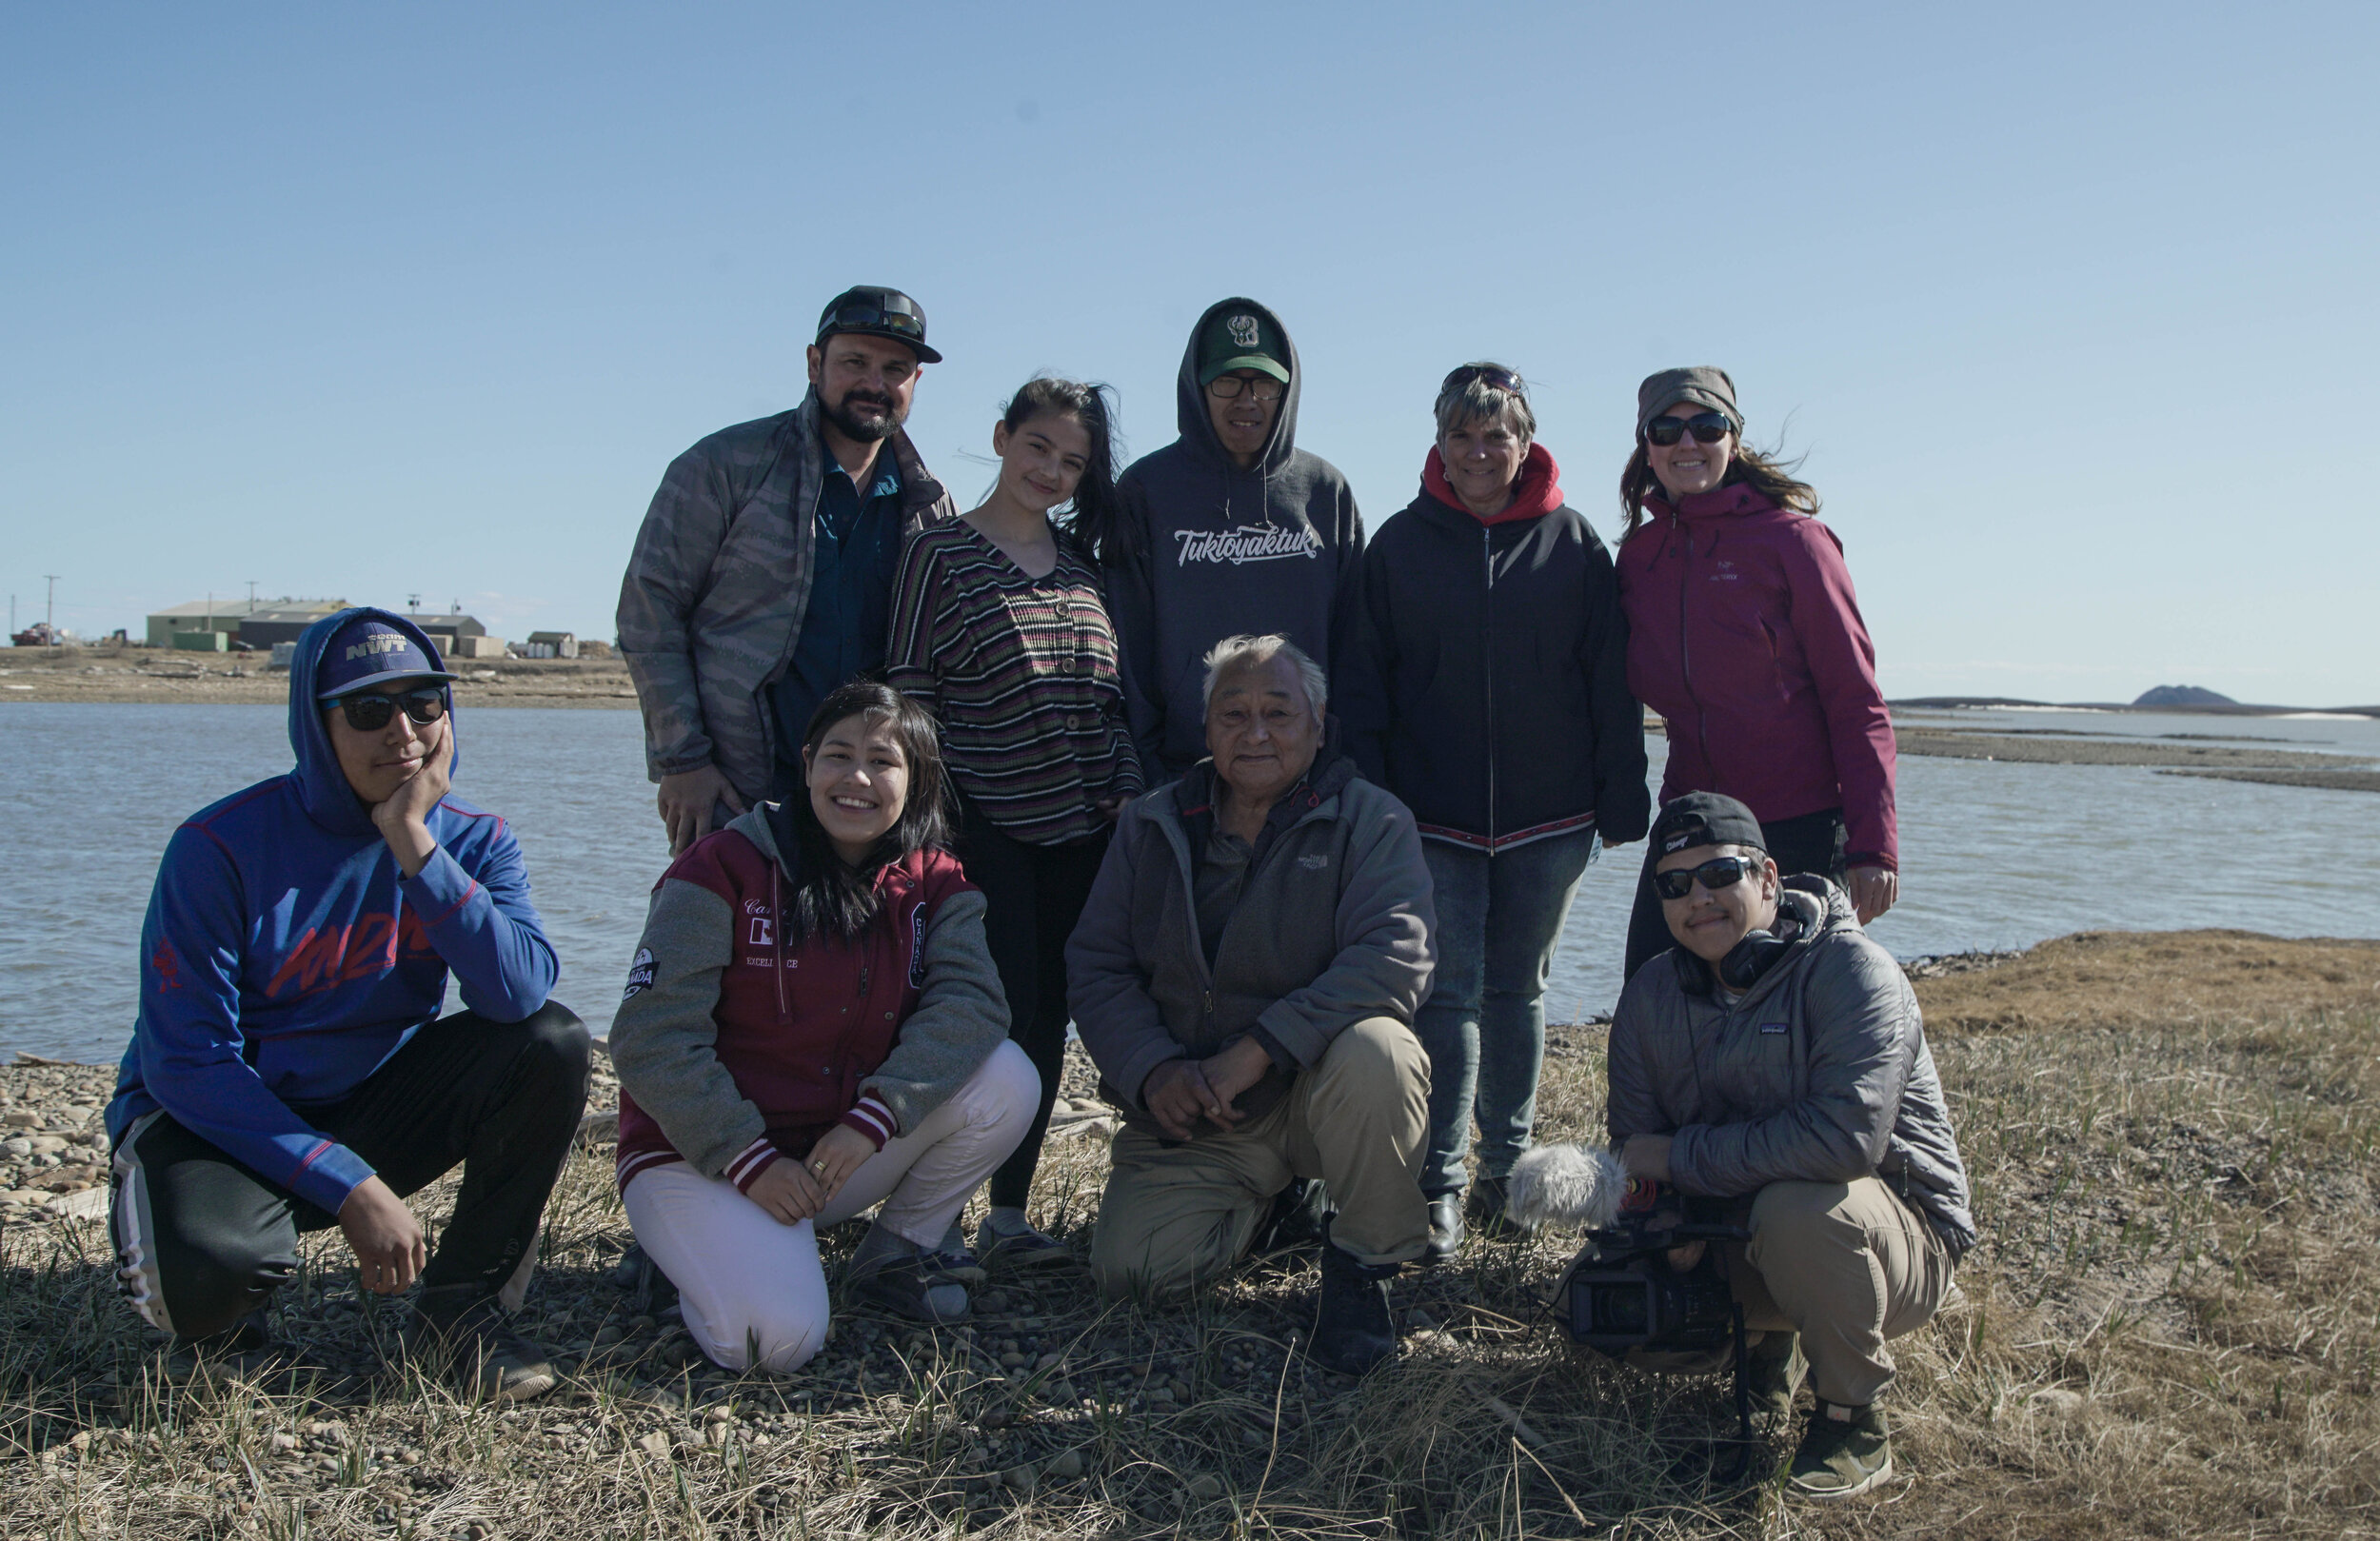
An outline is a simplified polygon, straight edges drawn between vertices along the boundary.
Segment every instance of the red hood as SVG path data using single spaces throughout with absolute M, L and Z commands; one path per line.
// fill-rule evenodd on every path
M 1558 483 L 1558 466 L 1550 452 L 1540 444 L 1532 444 L 1514 487 L 1514 501 L 1498 514 L 1485 518 L 1473 514 L 1483 524 L 1492 525 L 1542 516 L 1563 505 L 1563 494 Z M 1428 452 L 1422 476 L 1423 491 L 1458 511 L 1470 512 L 1446 478 L 1440 451 L 1435 446 Z

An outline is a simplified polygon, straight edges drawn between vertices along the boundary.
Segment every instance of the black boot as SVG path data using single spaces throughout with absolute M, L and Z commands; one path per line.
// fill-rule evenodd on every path
M 1420 1261 L 1426 1266 L 1438 1264 L 1454 1256 L 1460 1249 L 1466 1237 L 1463 1197 L 1458 1191 L 1431 1195 L 1428 1202 L 1429 1236 L 1425 1252 Z
M 1389 1298 L 1388 1281 L 1399 1271 L 1396 1263 L 1374 1265 L 1362 1263 L 1336 1244 L 1323 1245 L 1317 1318 L 1309 1348 L 1311 1357 L 1331 1371 L 1359 1376 L 1397 1354 L 1398 1343 Z
M 1251 1251 L 1254 1255 L 1313 1252 L 1325 1246 L 1331 1214 L 1328 1193 L 1320 1179 L 1294 1179 L 1275 1197 L 1272 1209 L 1259 1230 Z

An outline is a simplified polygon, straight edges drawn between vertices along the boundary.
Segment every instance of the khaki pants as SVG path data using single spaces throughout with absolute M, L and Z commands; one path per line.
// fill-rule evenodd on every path
M 1727 1246 L 1722 1262 L 1750 1331 L 1797 1331 L 1816 1395 L 1837 1405 L 1865 1406 L 1892 1380 L 1895 1367 L 1885 1342 L 1923 1327 L 1940 1307 L 1951 1286 L 1952 1261 L 1933 1228 L 1876 1177 L 1865 1177 L 1845 1185 L 1792 1181 L 1770 1184 L 1756 1195 L 1750 1210 L 1751 1241 Z
M 1754 1342 L 1768 1332 L 1798 1332 L 1816 1395 L 1842 1406 L 1866 1406 L 1892 1381 L 1895 1367 L 1885 1342 L 1925 1326 L 1943 1303 L 1951 1286 L 1952 1259 L 1930 1225 L 1875 1177 L 1844 1184 L 1787 1181 L 1770 1184 L 1730 1220 L 1753 1232 L 1750 1242 L 1725 1244 L 1719 1261 Z M 1635 1350 L 1626 1361 L 1643 1370 L 1678 1373 L 1713 1373 L 1732 1362 L 1730 1355 L 1659 1354 Z
M 1333 1227 L 1335 1244 L 1366 1263 L 1398 1262 L 1422 1253 L 1429 1225 L 1417 1176 L 1427 1133 L 1429 1061 L 1410 1029 L 1392 1018 L 1370 1018 L 1354 1023 L 1336 1037 L 1319 1063 L 1299 1073 L 1286 1097 L 1264 1115 L 1231 1132 L 1204 1132 L 1189 1142 L 1169 1145 L 1153 1135 L 1127 1127 L 1116 1136 L 1090 1259 L 1098 1286 L 1110 1295 L 1176 1294 L 1211 1279 L 1232 1268 L 1250 1247 L 1274 1197 L 1295 1178 L 1322 1178 L 1339 1212 Z

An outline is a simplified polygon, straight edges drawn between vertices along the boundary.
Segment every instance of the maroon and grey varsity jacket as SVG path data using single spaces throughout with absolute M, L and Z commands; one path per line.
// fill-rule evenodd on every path
M 608 1042 L 622 1087 L 618 1178 L 623 1191 L 641 1170 L 680 1159 L 746 1189 L 781 1154 L 801 1156 L 838 1121 L 855 1128 L 878 1145 L 922 1120 L 968 1078 L 1008 1032 L 1004 997 L 984 938 L 984 899 L 946 851 L 918 852 L 879 871 L 880 915 L 855 944 L 815 938 L 791 945 L 783 934 L 784 908 L 795 879 L 762 805 L 682 854 L 659 881 Z

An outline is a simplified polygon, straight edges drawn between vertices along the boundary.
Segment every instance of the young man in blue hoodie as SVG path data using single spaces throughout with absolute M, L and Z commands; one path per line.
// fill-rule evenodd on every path
M 184 1341 L 243 1353 L 268 1347 L 263 1307 L 295 1270 L 297 1235 L 339 1226 L 354 1252 L 363 1287 L 390 1295 L 420 1282 L 407 1344 L 446 1353 L 466 1384 L 508 1401 L 540 1394 L 556 1381 L 544 1354 L 506 1325 L 528 1281 L 542 1212 L 575 1134 L 588 1081 L 589 1037 L 577 1017 L 548 999 L 558 963 L 531 905 L 522 853 L 503 820 L 449 795 L 455 752 L 448 674 L 426 635 L 391 612 L 351 608 L 314 623 L 300 640 L 290 670 L 289 733 L 297 767 L 207 807 L 170 837 L 143 927 L 141 1007 L 106 1120 L 113 1148 L 111 1227 L 121 1289 L 148 1322 Z M 461 1162 L 464 1184 L 434 1257 L 404 1199 Z M 467 1009 L 439 1017 L 450 969 Z
M 1296 446 L 1302 372 L 1296 348 L 1275 312 L 1252 300 L 1236 296 L 1210 306 L 1193 328 L 1178 378 L 1178 440 L 1134 463 L 1118 481 L 1123 515 L 1108 577 L 1110 609 L 1121 650 L 1130 720 L 1150 787 L 1179 778 L 1205 754 L 1204 659 L 1216 642 L 1234 635 L 1281 634 L 1337 679 L 1340 633 L 1353 621 L 1364 538 L 1363 524 L 1345 477 L 1328 462 Z

